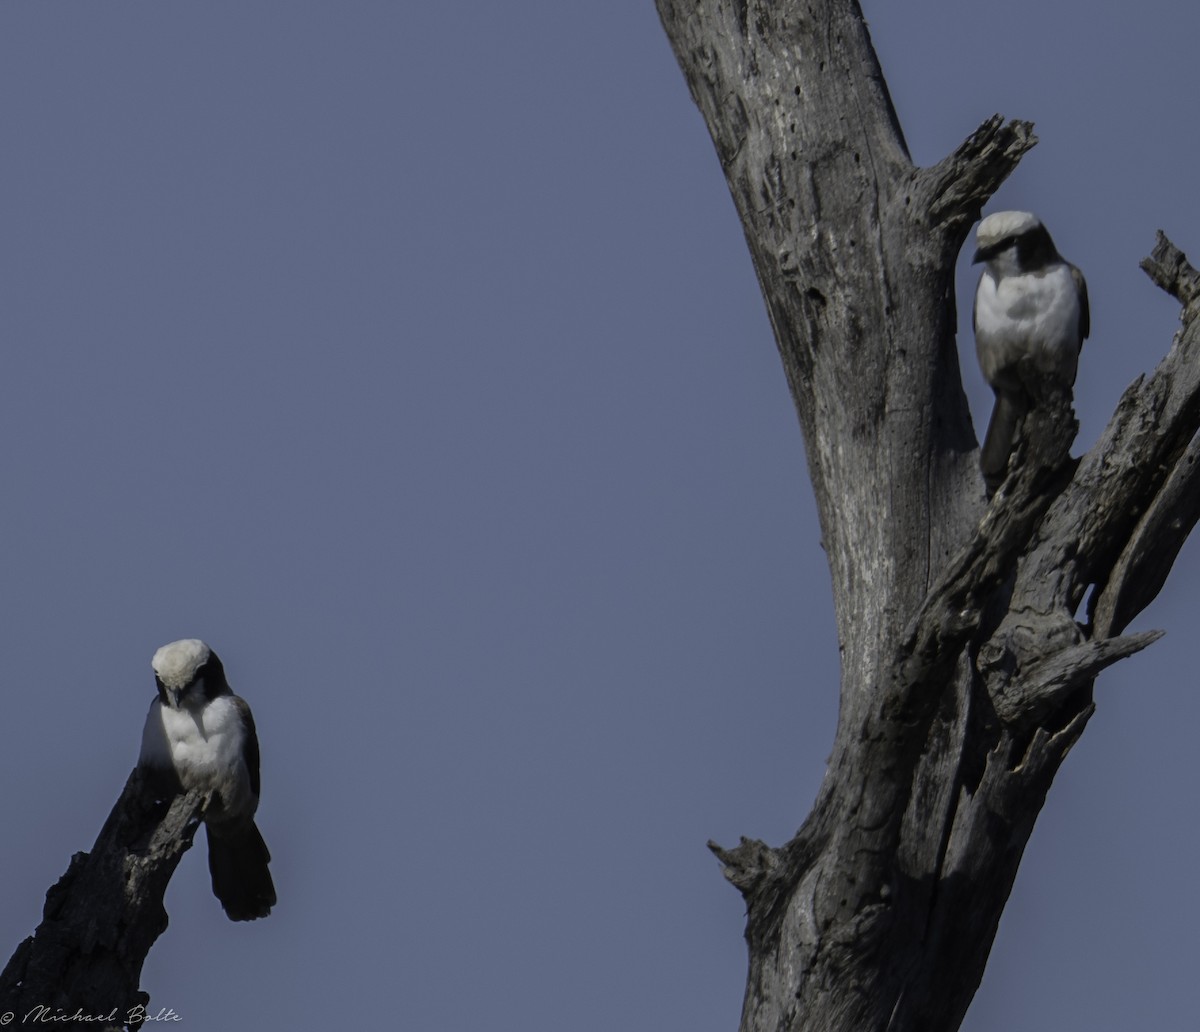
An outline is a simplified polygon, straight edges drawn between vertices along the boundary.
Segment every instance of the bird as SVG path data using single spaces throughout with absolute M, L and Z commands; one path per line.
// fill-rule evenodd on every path
M 268 865 L 271 856 L 254 819 L 260 796 L 259 744 L 250 707 L 230 689 L 221 659 L 200 639 L 182 639 L 163 645 L 151 659 L 158 692 L 149 709 L 143 732 L 138 765 L 156 779 L 168 778 L 178 790 L 211 793 L 203 815 L 207 833 L 209 866 L 213 892 L 231 921 L 244 921 L 266 917 L 277 900 Z
M 1031 212 L 1003 211 L 988 215 L 978 226 L 973 264 L 985 264 L 975 294 L 973 321 L 977 355 L 985 379 L 995 392 L 995 402 L 980 456 L 980 465 L 990 497 L 1002 482 L 1013 447 L 1017 425 L 1033 403 L 1022 375 L 1022 364 L 1069 392 L 1073 389 L 1081 346 L 1090 333 L 1090 315 L 1086 281 L 1078 268 L 1061 257 L 1041 220 Z

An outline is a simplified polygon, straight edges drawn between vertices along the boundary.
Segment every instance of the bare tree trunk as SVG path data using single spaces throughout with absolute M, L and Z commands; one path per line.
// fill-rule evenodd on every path
M 174 795 L 147 781 L 141 769 L 135 768 L 90 853 L 76 853 L 63 877 L 48 891 L 42 922 L 33 935 L 20 944 L 0 976 L 0 1024 L 87 1028 L 100 1032 L 140 1026 L 147 1013 L 149 997 L 138 988 L 142 967 L 151 946 L 168 925 L 163 900 L 167 885 L 183 854 L 190 848 L 206 798 L 198 793 Z
M 1035 141 L 1030 124 L 993 118 L 932 169 L 912 165 L 857 0 L 656 0 L 660 17 L 712 137 L 741 219 L 801 422 L 832 580 L 842 660 L 839 721 L 829 769 L 813 809 L 794 839 L 778 849 L 745 839 L 736 849 L 713 848 L 747 901 L 750 965 L 742 1031 L 827 1030 L 939 1032 L 958 1028 L 980 980 L 1023 851 L 1054 775 L 1091 716 L 1091 681 L 1102 668 L 1148 645 L 1158 634 L 1118 635 L 1157 593 L 1200 510 L 1194 434 L 1200 421 L 1200 339 L 1191 303 L 1200 278 L 1164 237 L 1144 267 L 1184 305 L 1184 327 L 1158 371 L 1128 389 L 1100 442 L 1080 461 L 1068 456 L 1076 427 L 1069 399 L 1033 383 L 1041 402 L 1025 422 L 1010 475 L 988 507 L 957 360 L 953 262 L 983 205 Z M 1087 620 L 1075 619 L 1090 588 Z

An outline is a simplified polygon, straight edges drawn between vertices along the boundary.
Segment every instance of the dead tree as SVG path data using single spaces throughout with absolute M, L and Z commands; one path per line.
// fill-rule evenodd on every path
M 105 1032 L 141 1027 L 149 1014 L 149 997 L 139 987 L 142 966 L 153 943 L 168 925 L 163 901 L 167 885 L 184 853 L 190 848 L 207 799 L 201 793 L 169 794 L 136 767 L 89 853 L 75 853 L 67 871 L 47 893 L 42 924 L 16 950 L 0 975 L 0 1024 L 79 1028 Z
M 813 809 L 793 839 L 779 848 L 744 839 L 735 849 L 712 847 L 747 904 L 748 973 L 742 1032 L 957 1030 L 979 982 L 1027 840 L 1060 764 L 1093 713 L 1092 681 L 1103 668 L 1153 642 L 1155 632 L 1121 635 L 1128 623 L 1155 597 L 1200 511 L 1196 432 L 1200 419 L 1200 277 L 1163 236 L 1143 268 L 1183 305 L 1183 325 L 1160 367 L 1128 388 L 1098 444 L 1079 460 L 1069 457 L 1076 426 L 1069 398 L 1048 393 L 1025 422 L 1008 476 L 989 506 L 978 467 L 978 450 L 960 378 L 955 337 L 954 262 L 983 205 L 1036 141 L 1029 123 L 992 118 L 938 165 L 919 169 L 911 161 L 857 0 L 656 0 L 660 17 L 714 143 L 741 220 L 799 416 L 832 579 L 842 662 L 838 726 L 827 773 Z

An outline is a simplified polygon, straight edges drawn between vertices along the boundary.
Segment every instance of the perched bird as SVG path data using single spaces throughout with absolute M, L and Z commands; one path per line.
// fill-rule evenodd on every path
M 1075 381 L 1079 352 L 1091 329 L 1086 283 L 1078 268 L 1061 258 L 1046 228 L 1034 214 L 1010 210 L 989 215 L 978 225 L 974 263 L 985 263 L 975 295 L 973 322 L 978 358 L 983 374 L 997 397 L 979 459 L 990 496 L 1004 478 L 1019 420 L 1033 405 L 1018 368 L 1023 358 L 1028 371 L 1036 371 L 1069 391 Z
M 213 891 L 229 918 L 235 921 L 251 920 L 268 915 L 277 898 L 268 867 L 270 854 L 253 819 L 260 795 L 259 748 L 254 722 L 248 705 L 230 690 L 221 660 L 203 641 L 186 638 L 163 646 L 155 652 L 152 662 L 159 694 L 151 705 L 144 728 L 139 765 L 158 777 L 167 776 L 186 792 L 195 789 L 213 793 L 203 816 L 206 824 Z

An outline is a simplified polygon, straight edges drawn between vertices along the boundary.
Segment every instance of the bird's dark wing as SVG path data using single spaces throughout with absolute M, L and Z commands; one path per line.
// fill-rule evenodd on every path
M 1080 297 L 1080 322 L 1079 326 L 1081 347 L 1083 340 L 1087 339 L 1090 333 L 1090 314 L 1087 288 L 1085 278 L 1079 269 L 1073 265 L 1070 266 L 1071 273 Z
M 242 721 L 246 734 L 243 756 L 249 774 L 251 790 L 256 800 L 260 797 L 260 753 L 256 730 L 252 714 L 248 705 L 241 697 L 235 695 L 233 699 Z

